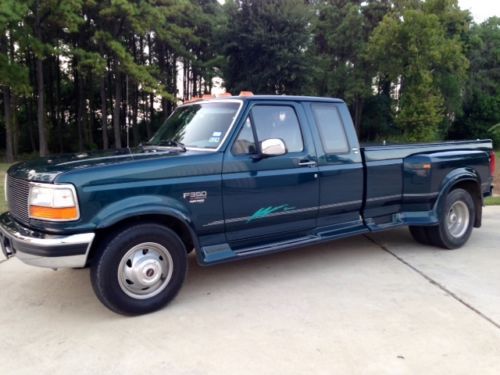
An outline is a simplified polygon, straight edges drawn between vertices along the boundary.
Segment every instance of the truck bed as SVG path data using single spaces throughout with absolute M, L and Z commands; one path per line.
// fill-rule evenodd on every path
M 489 152 L 492 148 L 492 140 L 477 140 L 473 141 L 456 141 L 421 144 L 373 145 L 361 147 L 365 178 L 363 215 L 367 224 L 372 230 L 376 230 L 378 226 L 393 223 L 395 213 L 402 213 L 407 217 L 413 215 L 418 222 L 419 212 L 429 212 L 432 208 L 449 179 L 447 175 L 458 168 L 481 178 L 482 196 L 486 196 L 490 194 L 491 181 L 485 180 L 485 176 L 489 176 L 488 165 Z M 434 220 L 427 217 L 421 217 L 422 222 L 429 222 Z
M 452 141 L 428 143 L 389 144 L 385 145 L 361 144 L 361 149 L 367 161 L 397 159 L 402 159 L 414 154 L 427 153 L 440 151 L 459 150 L 482 150 L 487 151 L 492 149 L 492 140 L 484 140 L 464 141 Z

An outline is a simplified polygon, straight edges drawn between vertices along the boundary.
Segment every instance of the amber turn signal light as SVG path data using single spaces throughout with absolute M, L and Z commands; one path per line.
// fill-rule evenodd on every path
M 30 205 L 30 217 L 34 219 L 47 220 L 62 220 L 60 221 L 77 220 L 78 218 L 78 211 L 76 207 L 72 207 L 56 208 Z

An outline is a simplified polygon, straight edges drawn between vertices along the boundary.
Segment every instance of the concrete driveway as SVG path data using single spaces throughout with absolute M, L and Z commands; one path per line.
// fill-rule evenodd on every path
M 500 207 L 486 207 L 484 215 L 484 227 L 474 231 L 468 246 L 456 251 L 440 250 L 415 244 L 405 229 L 333 242 L 328 244 L 246 261 L 207 268 L 199 267 L 192 257 L 186 284 L 172 304 L 157 313 L 135 318 L 122 317 L 105 309 L 92 294 L 87 270 L 64 270 L 55 272 L 26 266 L 14 259 L 0 263 L 0 373 L 5 374 L 307 374 L 447 374 L 499 374 L 500 367 Z

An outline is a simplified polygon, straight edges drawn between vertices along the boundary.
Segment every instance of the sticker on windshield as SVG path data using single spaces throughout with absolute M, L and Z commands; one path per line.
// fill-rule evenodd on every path
M 217 137 L 213 136 L 215 137 L 210 137 L 208 141 L 210 143 L 218 143 L 220 141 L 220 137 Z
M 220 131 L 214 131 L 212 134 L 213 137 L 218 137 L 222 136 L 222 132 Z

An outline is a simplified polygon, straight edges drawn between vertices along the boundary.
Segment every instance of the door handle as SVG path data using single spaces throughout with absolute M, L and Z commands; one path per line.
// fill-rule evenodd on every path
M 298 162 L 298 166 L 305 167 L 303 166 L 313 167 L 317 165 L 317 162 L 315 161 L 305 160 L 301 160 Z

